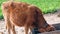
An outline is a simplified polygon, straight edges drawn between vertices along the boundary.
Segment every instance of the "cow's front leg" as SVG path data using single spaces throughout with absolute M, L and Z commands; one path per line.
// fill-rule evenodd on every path
M 25 27 L 25 33 L 23 34 L 28 34 L 29 28 L 27 24 Z

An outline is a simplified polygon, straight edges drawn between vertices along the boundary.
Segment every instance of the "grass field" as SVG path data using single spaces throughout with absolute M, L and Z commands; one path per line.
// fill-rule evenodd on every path
M 17 1 L 24 2 L 35 5 L 35 6 L 39 7 L 42 11 L 42 12 L 46 14 L 47 13 L 52 13 L 56 11 L 56 9 L 59 9 L 60 7 L 60 0 L 14 0 Z M 5 0 L 0 0 L 0 18 L 3 18 L 2 13 L 1 6 L 2 2 L 7 1 Z

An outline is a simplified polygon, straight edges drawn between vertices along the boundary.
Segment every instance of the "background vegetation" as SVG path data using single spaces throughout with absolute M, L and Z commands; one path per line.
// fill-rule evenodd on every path
M 48 13 L 52 13 L 56 12 L 56 10 L 60 8 L 60 0 L 16 0 L 14 1 L 24 2 L 35 5 L 36 6 L 40 8 L 41 9 L 43 13 L 47 14 Z M 1 5 L 4 1 L 8 1 L 6 0 L 0 0 L 0 19 L 4 18 L 3 17 L 2 14 Z

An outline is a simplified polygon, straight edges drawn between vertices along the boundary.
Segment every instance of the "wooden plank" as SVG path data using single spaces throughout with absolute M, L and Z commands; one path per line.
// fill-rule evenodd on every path
M 37 34 L 60 34 L 60 30 L 56 30 L 56 31 L 49 32 L 39 33 Z

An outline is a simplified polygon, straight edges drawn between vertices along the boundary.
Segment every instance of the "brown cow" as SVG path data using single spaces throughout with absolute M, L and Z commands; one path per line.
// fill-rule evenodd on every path
M 30 5 L 26 3 L 20 2 L 4 2 L 2 5 L 2 9 L 4 18 L 6 23 L 6 27 L 8 31 L 8 34 L 10 34 L 10 28 L 12 30 L 13 34 L 16 34 L 15 30 L 15 26 L 14 25 L 22 27 L 23 25 L 25 28 L 25 34 L 28 34 L 28 30 L 30 27 L 31 30 L 36 27 L 38 27 L 38 31 L 40 32 L 44 32 L 53 31 L 55 29 L 48 24 L 46 22 L 42 14 L 42 11 L 38 8 L 36 6 Z

